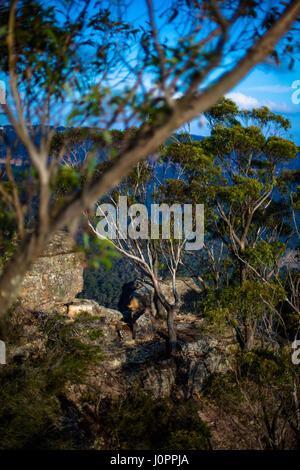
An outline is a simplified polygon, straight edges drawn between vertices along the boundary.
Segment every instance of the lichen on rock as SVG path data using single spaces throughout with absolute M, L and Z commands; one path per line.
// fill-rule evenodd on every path
M 54 310 L 57 306 L 67 304 L 73 301 L 77 294 L 81 292 L 83 288 L 83 258 L 82 254 L 75 250 L 73 238 L 67 232 L 59 231 L 54 234 L 42 255 L 35 261 L 26 275 L 19 293 L 19 299 L 22 307 L 31 311 L 48 312 Z

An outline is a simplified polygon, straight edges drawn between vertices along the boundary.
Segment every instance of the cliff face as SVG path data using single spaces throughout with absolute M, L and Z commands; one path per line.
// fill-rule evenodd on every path
M 83 262 L 82 255 L 74 250 L 74 242 L 71 236 L 64 232 L 60 231 L 54 235 L 43 254 L 33 265 L 25 277 L 19 297 L 22 307 L 33 312 L 51 312 L 56 308 L 58 309 L 72 301 L 83 288 Z

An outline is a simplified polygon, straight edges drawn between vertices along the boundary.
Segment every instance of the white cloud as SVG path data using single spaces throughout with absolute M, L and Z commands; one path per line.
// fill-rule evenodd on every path
M 267 107 L 274 112 L 285 113 L 294 113 L 299 110 L 294 107 L 290 106 L 285 102 L 276 102 L 269 100 L 262 100 L 260 101 L 256 98 L 252 96 L 244 94 L 240 92 L 231 92 L 226 95 L 226 97 L 231 99 L 242 109 L 250 109 L 263 106 L 267 106 Z
M 285 113 L 294 113 L 298 111 L 290 106 L 289 106 L 284 102 L 277 103 L 272 101 L 263 101 L 262 104 L 263 105 L 267 106 L 269 108 L 274 112 Z
M 229 98 L 235 102 L 240 108 L 245 109 L 249 109 L 255 107 L 257 107 L 261 105 L 257 99 L 251 96 L 249 96 L 239 92 L 231 92 L 226 95 L 227 98 Z

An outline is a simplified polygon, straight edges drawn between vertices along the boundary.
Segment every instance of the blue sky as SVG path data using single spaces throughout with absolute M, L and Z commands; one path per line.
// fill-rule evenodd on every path
M 296 60 L 294 64 L 293 70 L 288 70 L 287 65 L 279 66 L 266 64 L 262 64 L 256 67 L 251 73 L 226 95 L 232 99 L 242 108 L 250 109 L 254 107 L 267 106 L 274 112 L 282 114 L 285 117 L 290 119 L 292 126 L 288 136 L 294 140 L 296 144 L 300 146 L 300 103 L 295 105 L 292 101 L 292 95 L 295 90 L 291 87 L 294 81 L 299 80 L 299 91 L 300 89 L 300 62 Z M 129 0 L 129 7 L 127 10 L 127 19 L 135 24 L 143 24 L 147 15 L 147 6 L 145 0 Z M 191 131 L 193 134 L 208 135 L 209 131 L 204 120 L 200 118 L 195 120 L 191 124 Z M 155 18 L 159 27 L 162 20 L 161 20 L 158 12 L 168 4 L 170 0 L 153 0 L 155 8 Z M 163 30 L 168 34 L 168 38 L 172 37 L 172 33 L 167 24 Z M 270 7 L 274 1 L 270 0 Z M 268 0 L 265 0 L 265 4 L 268 5 Z M 237 35 L 240 37 L 241 30 Z M 298 96 L 300 99 L 300 91 Z
M 292 138 L 296 144 L 300 146 L 300 103 L 295 105 L 292 101 L 292 95 L 295 90 L 291 87 L 294 81 L 299 80 L 299 91 L 300 89 L 300 62 L 296 60 L 294 64 L 293 70 L 288 70 L 287 66 L 279 66 L 266 64 L 262 64 L 258 66 L 242 81 L 226 95 L 232 99 L 242 108 L 250 109 L 254 107 L 267 106 L 274 112 L 279 113 L 291 120 L 292 127 L 289 133 L 289 138 Z M 130 2 L 130 6 L 127 11 L 127 19 L 135 24 L 139 23 L 142 24 L 147 14 L 146 0 L 134 0 Z M 191 124 L 191 132 L 195 134 L 208 135 L 209 132 L 203 119 L 196 119 Z M 168 4 L 168 0 L 154 0 L 155 10 L 155 14 Z M 157 25 L 161 22 L 159 15 L 156 14 Z M 170 38 L 172 34 L 167 25 L 166 30 Z M 267 5 L 268 0 L 264 1 Z M 274 3 L 271 1 L 270 6 Z M 300 91 L 298 96 L 300 99 Z
M 226 95 L 235 101 L 241 108 L 248 109 L 264 105 L 268 106 L 273 112 L 279 113 L 291 120 L 292 127 L 289 133 L 297 145 L 300 145 L 300 103 L 295 105 L 292 101 L 292 95 L 296 90 L 292 88 L 293 81 L 300 80 L 300 64 L 296 62 L 293 70 L 290 71 L 276 66 L 271 66 L 263 64 L 255 68 L 251 73 Z M 195 120 L 191 125 L 191 129 L 192 133 L 205 135 L 209 134 L 204 122 L 199 126 L 199 120 Z M 297 96 L 300 97 L 300 92 Z
M 293 70 L 288 70 L 286 66 L 279 66 L 266 64 L 262 64 L 257 67 L 242 81 L 226 95 L 237 103 L 239 107 L 248 109 L 265 105 L 275 112 L 283 115 L 291 120 L 292 127 L 288 137 L 293 139 L 297 145 L 300 145 L 300 104 L 292 103 L 292 96 L 295 91 L 292 87 L 293 82 L 299 80 L 299 92 L 298 96 L 300 99 L 300 65 L 299 61 L 295 61 Z M 137 26 L 145 23 L 147 19 L 147 6 L 145 0 L 128 0 L 129 6 L 125 13 L 125 19 Z M 201 135 L 208 135 L 209 132 L 204 120 L 200 118 L 195 120 L 191 124 L 191 133 Z M 161 26 L 162 19 L 160 19 L 159 11 L 168 4 L 171 0 L 155 0 L 155 15 L 158 25 Z M 164 24 L 162 36 L 167 33 L 168 39 L 172 38 L 173 33 L 168 24 Z M 110 7 L 114 4 L 116 0 L 111 0 Z M 47 0 L 55 4 L 58 0 Z M 0 74 L 0 79 L 4 77 Z M 151 79 L 149 75 L 149 83 Z

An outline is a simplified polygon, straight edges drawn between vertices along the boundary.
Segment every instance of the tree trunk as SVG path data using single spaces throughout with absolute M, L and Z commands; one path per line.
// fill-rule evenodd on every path
M 154 291 L 153 298 L 153 302 L 158 319 L 163 320 L 167 319 L 166 318 L 166 311 L 164 307 L 160 301 L 156 293 Z
M 245 318 L 243 321 L 243 333 L 239 335 L 238 340 L 240 344 L 243 351 L 252 351 L 254 344 L 257 320 L 252 320 Z M 246 264 L 240 260 L 239 265 L 239 269 L 240 283 L 241 287 L 247 279 L 248 270 Z M 240 256 L 243 257 L 243 251 Z
M 167 345 L 168 353 L 171 354 L 176 351 L 177 341 L 177 335 L 175 323 L 175 315 L 178 308 L 177 304 L 173 305 L 168 302 L 162 293 L 160 287 L 158 280 L 153 275 L 152 280 L 154 289 L 159 301 L 167 312 L 167 316 L 168 340 Z
M 159 320 L 166 320 L 166 314 L 167 316 L 166 310 L 160 300 L 155 289 L 154 289 L 152 298 L 152 302 L 155 309 L 156 316 L 157 316 Z M 159 269 L 157 253 L 153 247 L 151 251 L 152 252 L 153 264 L 153 269 L 154 275 L 157 280 L 159 279 Z
M 297 443 L 300 449 L 300 409 L 298 396 L 297 383 L 295 378 L 293 378 L 293 387 L 292 394 L 294 403 L 295 411 L 296 422 L 295 431 L 297 442 Z
M 244 329 L 243 348 L 242 346 L 243 351 L 247 352 L 252 350 L 254 346 L 255 336 L 256 327 L 257 321 L 244 320 Z
M 169 354 L 173 354 L 175 352 L 177 344 L 177 335 L 175 323 L 174 321 L 175 317 L 175 309 L 172 305 L 169 309 L 168 307 L 167 317 L 168 337 L 168 352 Z
M 240 279 L 240 285 L 241 285 L 246 281 L 247 277 L 247 267 L 244 262 L 240 261 L 239 263 Z M 244 254 L 241 254 L 241 258 L 243 255 Z

